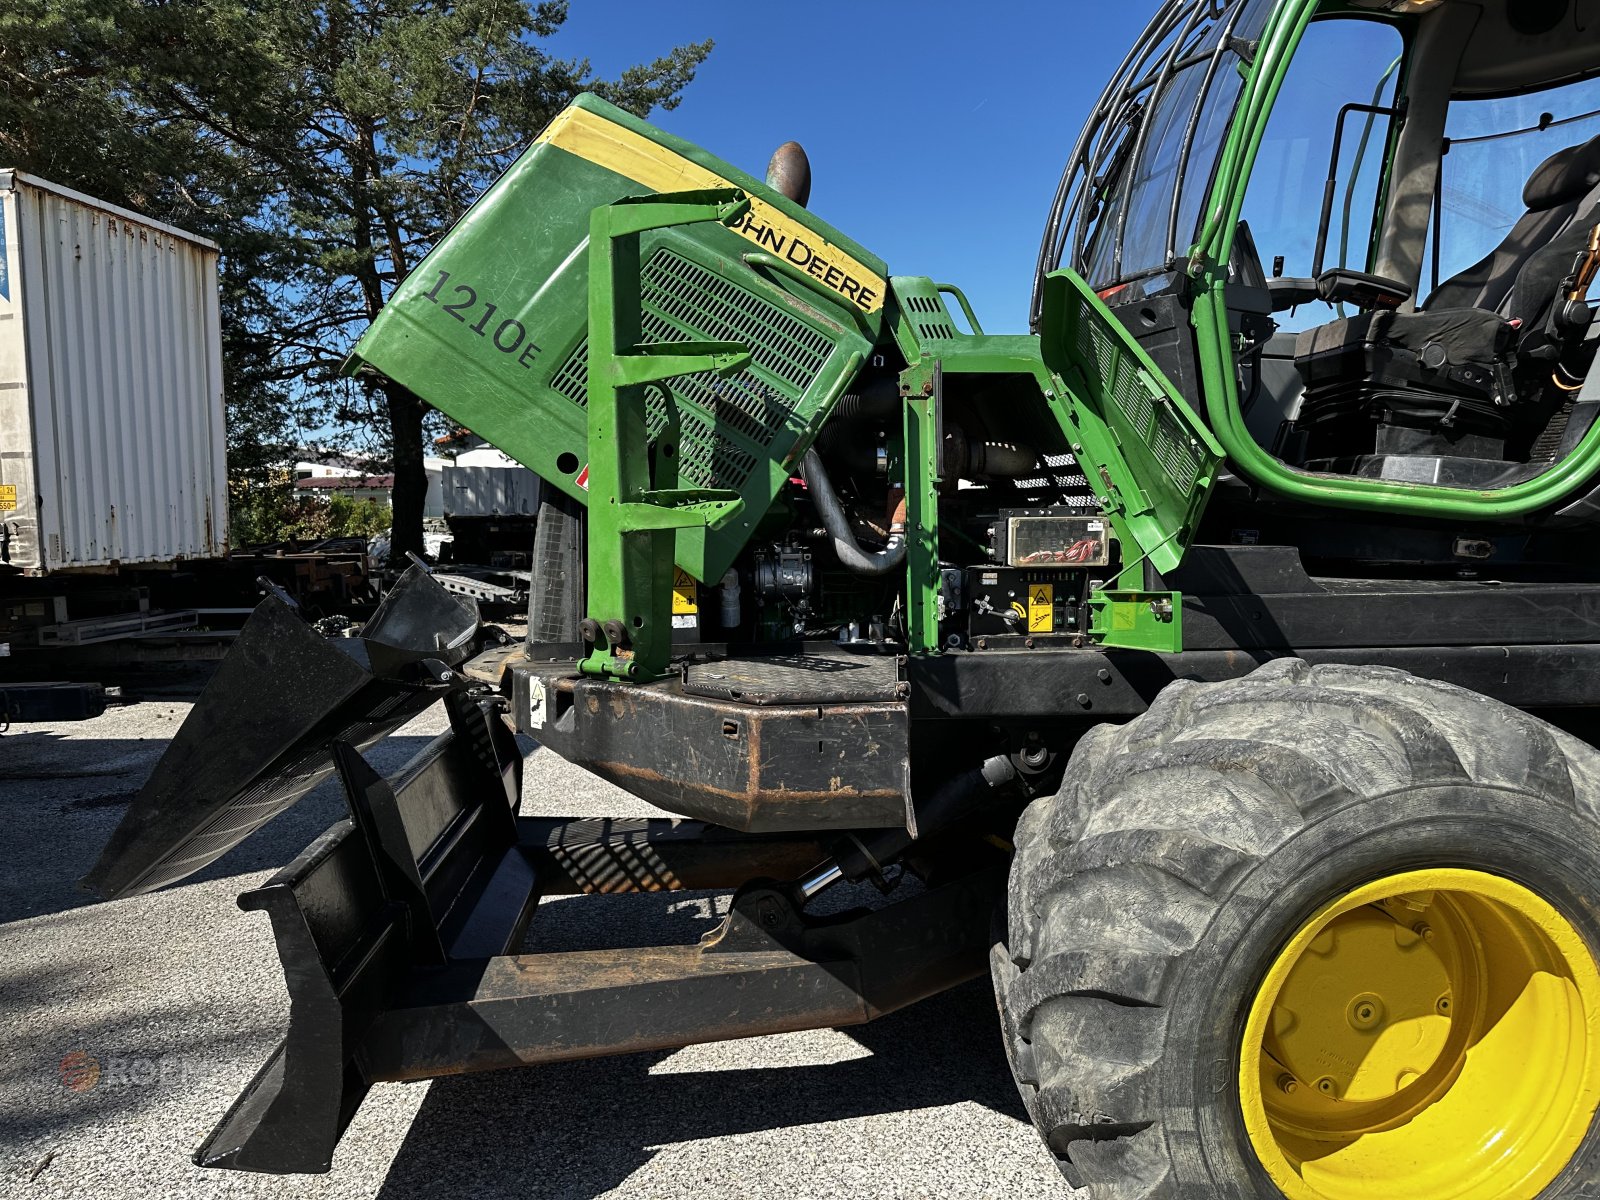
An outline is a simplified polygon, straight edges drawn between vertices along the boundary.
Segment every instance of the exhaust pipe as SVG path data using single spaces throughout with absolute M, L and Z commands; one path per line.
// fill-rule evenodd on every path
M 807 154 L 799 143 L 791 140 L 781 145 L 772 155 L 767 169 L 766 180 L 768 185 L 802 207 L 807 206 L 811 188 L 811 168 Z

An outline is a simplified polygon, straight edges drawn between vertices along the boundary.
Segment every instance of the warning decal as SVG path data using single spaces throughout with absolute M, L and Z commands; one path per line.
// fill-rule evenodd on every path
M 0 484 L 0 511 L 15 510 L 18 506 L 17 484 Z
M 1054 586 L 1045 584 L 1031 584 L 1028 590 L 1028 633 L 1051 633 L 1054 627 Z
M 680 567 L 674 566 L 674 573 L 671 611 L 675 615 L 698 614 L 697 583 L 691 575 Z M 674 627 L 681 627 L 675 620 Z

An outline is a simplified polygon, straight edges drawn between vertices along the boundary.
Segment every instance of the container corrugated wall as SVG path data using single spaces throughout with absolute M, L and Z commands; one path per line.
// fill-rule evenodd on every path
M 217 257 L 215 244 L 18 172 L 0 171 L 0 525 L 6 526 L 5 555 L 12 566 L 35 572 L 215 557 L 227 551 L 227 502 Z
M 448 465 L 442 468 L 441 479 L 444 516 L 458 518 L 516 516 L 537 517 L 542 493 L 542 481 L 535 473 L 519 465 L 505 466 Z

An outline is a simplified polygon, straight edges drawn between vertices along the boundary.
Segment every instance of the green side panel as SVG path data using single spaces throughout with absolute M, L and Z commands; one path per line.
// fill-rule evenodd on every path
M 1175 568 L 1192 538 L 1223 462 L 1223 450 L 1182 397 L 1078 274 L 1063 269 L 1047 277 L 1043 301 L 1040 350 L 1058 388 L 1058 408 L 1081 466 L 1103 498 L 1106 511 L 1136 543 L 1140 554 L 1163 572 Z
M 708 223 L 649 232 L 641 236 L 640 281 L 642 335 L 654 342 L 738 342 L 751 349 L 752 363 L 729 379 L 707 372 L 650 386 L 671 389 L 682 414 L 679 477 L 684 488 L 732 489 L 745 502 L 741 516 L 722 530 L 693 529 L 677 534 L 676 563 L 702 581 L 714 582 L 725 572 L 864 360 L 882 328 L 886 270 L 880 260 L 751 176 L 593 97 L 583 96 L 489 189 L 410 274 L 354 349 L 346 371 L 374 370 L 400 384 L 575 498 L 589 503 L 587 462 L 588 240 L 590 211 L 623 198 L 684 189 L 703 175 L 747 192 L 761 214 L 732 229 Z M 648 401 L 652 436 L 666 418 L 659 393 Z M 745 261 L 754 252 L 782 259 L 787 270 Z M 573 129 L 575 117 L 582 139 L 552 134 Z
M 1092 637 L 1102 645 L 1167 653 L 1179 653 L 1182 649 L 1182 597 L 1180 593 L 1121 591 L 1092 592 L 1089 602 Z

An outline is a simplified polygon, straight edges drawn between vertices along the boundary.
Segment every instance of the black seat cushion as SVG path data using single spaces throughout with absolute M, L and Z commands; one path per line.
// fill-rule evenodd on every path
M 1579 254 L 1585 251 L 1596 225 L 1600 220 L 1600 208 L 1594 208 L 1529 257 L 1519 274 L 1505 310 L 1510 318 L 1521 323 L 1524 348 L 1530 348 L 1529 340 L 1539 338 L 1563 282 L 1573 270 Z
M 1506 236 L 1484 259 L 1444 282 L 1429 297 L 1424 307 L 1435 311 L 1445 308 L 1480 308 L 1504 312 L 1520 276 L 1530 259 L 1568 229 L 1600 182 L 1600 135 L 1590 141 L 1556 152 L 1537 167 L 1524 186 L 1523 199 L 1527 210 Z
M 1593 198 L 1600 183 L 1600 136 L 1552 155 L 1534 171 L 1523 189 L 1527 211 L 1490 255 L 1438 287 L 1421 312 L 1374 310 L 1324 324 L 1298 335 L 1295 363 L 1307 386 L 1296 425 L 1310 436 L 1308 454 L 1367 453 L 1376 423 L 1378 447 L 1397 430 L 1420 430 L 1447 441 L 1469 435 L 1485 439 L 1481 453 L 1492 457 L 1518 424 L 1537 419 L 1541 387 L 1524 388 L 1518 374 L 1519 358 L 1531 363 L 1544 351 L 1538 343 L 1555 295 L 1596 219 Z
M 1513 350 L 1517 329 L 1496 313 L 1480 309 L 1452 309 L 1438 312 L 1401 313 L 1387 310 L 1371 311 L 1303 331 L 1296 340 L 1296 362 L 1309 388 L 1358 378 L 1398 386 L 1436 386 L 1449 391 L 1490 393 L 1495 385 L 1497 364 Z

